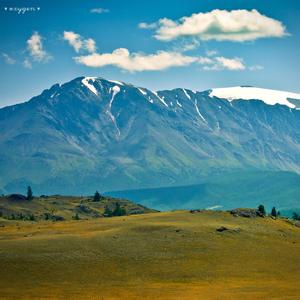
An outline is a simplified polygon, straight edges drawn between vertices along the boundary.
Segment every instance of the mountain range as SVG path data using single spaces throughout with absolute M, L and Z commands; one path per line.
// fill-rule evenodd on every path
M 263 89 L 247 86 L 209 90 L 201 92 L 180 88 L 155 92 L 148 89 L 117 81 L 94 77 L 80 77 L 61 85 L 56 84 L 24 103 L 10 106 L 0 109 L 0 193 L 22 192 L 27 185 L 31 185 L 36 193 L 90 194 L 97 190 L 102 192 L 129 189 L 172 187 L 200 184 L 238 172 L 293 172 L 297 177 L 300 172 L 300 95 L 292 93 Z

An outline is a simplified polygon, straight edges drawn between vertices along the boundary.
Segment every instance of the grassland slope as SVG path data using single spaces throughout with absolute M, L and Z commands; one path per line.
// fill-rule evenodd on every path
M 31 299 L 36 298 L 59 299 L 219 299 L 299 299 L 300 259 L 300 229 L 283 219 L 234 217 L 230 213 L 206 211 L 192 214 L 186 211 L 177 211 L 120 217 L 60 222 L 21 222 L 6 220 L 0 221 L 0 282 L 1 298 L 10 299 Z M 220 232 L 216 230 L 222 226 L 228 229 Z

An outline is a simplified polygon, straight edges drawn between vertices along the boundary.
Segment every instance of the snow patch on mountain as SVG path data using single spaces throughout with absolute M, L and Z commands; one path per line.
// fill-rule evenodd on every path
M 108 80 L 109 82 L 123 86 L 124 86 L 124 83 L 120 82 L 121 81 L 112 80 Z
M 120 130 L 116 122 L 116 120 L 114 116 L 111 111 L 112 105 L 116 95 L 120 92 L 120 87 L 118 86 L 114 86 L 110 91 L 112 90 L 112 95 L 111 99 L 109 103 L 109 110 L 108 108 L 107 113 L 110 117 L 112 121 L 115 126 L 119 136 L 120 136 Z
M 177 100 L 176 101 L 177 105 L 182 108 L 182 104 Z
M 190 96 L 184 88 L 182 89 L 184 93 L 189 100 L 191 100 L 191 97 Z
M 207 123 L 207 121 L 206 120 L 200 112 L 200 111 L 197 105 L 197 100 L 194 101 L 196 102 L 194 102 L 197 113 L 204 122 Z
M 220 88 L 212 89 L 208 96 L 212 97 L 216 97 L 221 99 L 225 99 L 231 102 L 231 101 L 240 99 L 241 100 L 260 100 L 269 105 L 274 105 L 278 104 L 287 106 L 291 108 L 296 108 L 296 105 L 290 102 L 289 99 L 300 100 L 300 94 L 282 91 L 266 89 L 253 87 L 244 87 L 238 86 L 240 87 L 236 87 Z
M 153 94 L 167 107 L 168 107 L 168 105 L 164 100 L 163 98 L 159 96 L 157 92 L 152 91 Z
M 83 81 L 81 81 L 83 85 L 87 87 L 91 92 L 98 96 L 98 92 L 95 87 L 91 84 L 90 85 L 90 81 L 94 82 L 97 78 L 98 77 L 85 77 L 85 78 L 81 80 Z
M 141 94 L 146 95 L 147 95 L 147 91 L 146 93 L 142 88 L 137 88 L 140 92 Z

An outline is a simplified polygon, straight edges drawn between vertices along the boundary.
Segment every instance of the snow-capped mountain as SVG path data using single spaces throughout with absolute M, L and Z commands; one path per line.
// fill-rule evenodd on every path
M 260 100 L 269 105 L 277 105 L 275 104 L 285 105 L 292 108 L 300 109 L 300 94 L 293 93 L 282 91 L 266 89 L 259 88 L 255 87 L 243 86 L 238 87 L 220 88 L 213 89 L 210 93 L 210 97 L 216 97 L 221 99 L 225 99 L 229 101 L 238 100 L 238 99 L 245 100 L 251 100 L 255 99 Z
M 28 102 L 0 109 L 0 188 L 4 192 L 20 190 L 30 183 L 37 191 L 45 193 L 90 193 L 97 189 L 103 191 L 108 190 L 190 184 L 197 183 L 221 173 L 247 169 L 272 170 L 288 170 L 300 173 L 300 127 L 299 95 L 295 94 L 248 87 L 217 89 L 201 92 L 181 88 L 156 92 L 121 82 L 92 77 L 80 77 L 62 85 L 56 84 Z

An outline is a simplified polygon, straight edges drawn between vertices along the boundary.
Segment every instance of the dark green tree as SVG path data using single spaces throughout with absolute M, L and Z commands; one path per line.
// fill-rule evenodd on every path
M 27 200 L 32 200 L 33 198 L 33 193 L 31 187 L 32 186 L 28 186 L 27 189 Z
M 35 216 L 32 214 L 30 214 L 29 217 L 28 217 L 30 221 L 35 221 Z
M 281 215 L 280 211 L 277 211 L 277 216 L 279 217 Z
M 80 220 L 80 218 L 77 212 L 74 217 L 73 215 L 73 219 L 76 220 Z
M 113 215 L 113 213 L 111 209 L 107 206 L 105 206 L 104 215 L 106 217 L 112 217 Z
M 94 195 L 93 200 L 95 202 L 99 202 L 101 198 L 101 196 L 99 192 L 97 190 Z
M 258 206 L 258 210 L 264 217 L 266 215 L 266 211 L 264 205 L 263 206 L 262 204 Z
M 277 217 L 277 212 L 275 207 L 273 207 L 271 211 L 271 216 L 276 217 Z
M 113 212 L 113 216 L 121 216 L 126 215 L 126 211 L 125 208 L 122 208 L 119 203 L 120 202 L 117 202 L 115 208 Z
M 293 218 L 295 220 L 300 220 L 300 215 L 298 213 L 294 212 L 293 213 L 292 219 Z

